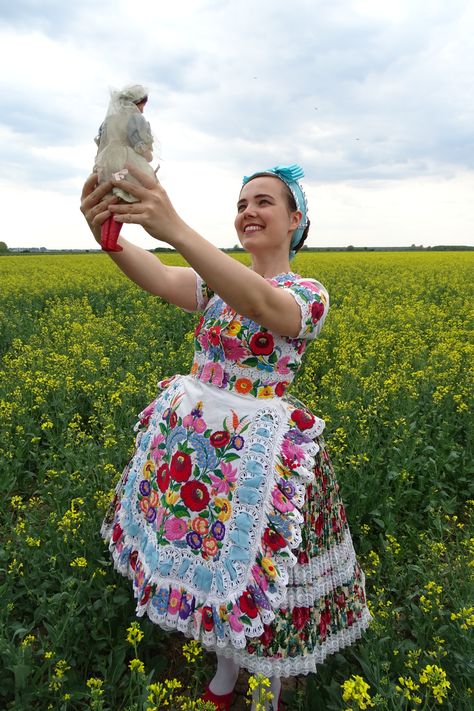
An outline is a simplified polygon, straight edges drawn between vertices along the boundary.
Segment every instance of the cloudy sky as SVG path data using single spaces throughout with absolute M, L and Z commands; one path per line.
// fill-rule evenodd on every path
M 80 190 L 96 156 L 93 139 L 106 111 L 110 90 L 135 81 L 149 87 L 150 97 L 145 114 L 160 145 L 160 179 L 182 217 L 216 245 L 224 247 L 237 243 L 232 224 L 242 175 L 280 163 L 298 162 L 303 166 L 312 224 L 309 246 L 362 246 L 474 244 L 474 2 L 470 0 L 233 0 L 75 0 L 0 0 L 0 183 L 2 199 L 2 239 L 10 246 L 44 246 L 50 248 L 95 248 L 95 244 L 78 209 Z M 158 243 L 134 226 L 124 226 L 124 235 L 150 249 Z

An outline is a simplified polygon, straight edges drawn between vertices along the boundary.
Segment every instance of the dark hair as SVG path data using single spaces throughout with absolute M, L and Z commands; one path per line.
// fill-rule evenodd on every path
M 286 183 L 277 176 L 270 173 L 261 172 L 253 175 L 252 176 L 251 180 L 260 177 L 274 177 L 279 180 L 279 182 L 283 184 L 287 198 L 288 207 L 291 213 L 299 210 L 294 197 L 290 189 Z M 307 224 L 297 245 L 291 249 L 295 252 L 295 253 L 299 251 L 303 245 L 307 238 L 309 230 L 310 225 L 310 221 L 308 218 Z

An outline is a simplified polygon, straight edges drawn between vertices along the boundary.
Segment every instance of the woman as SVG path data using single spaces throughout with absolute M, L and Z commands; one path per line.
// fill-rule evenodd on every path
M 370 622 L 364 591 L 364 576 L 357 562 L 332 466 L 321 434 L 325 423 L 285 393 L 298 369 L 308 341 L 319 334 L 329 306 L 327 290 L 318 282 L 292 273 L 289 261 L 304 241 L 309 225 L 305 195 L 298 180 L 303 174 L 299 166 L 278 167 L 246 177 L 238 198 L 235 226 L 239 240 L 253 258 L 250 269 L 226 255 L 190 228 L 177 214 L 161 184 L 130 167 L 130 171 L 142 184 L 141 188 L 126 181 L 120 184 L 138 200 L 130 205 L 117 204 L 92 175 L 85 184 L 81 208 L 97 241 L 103 221 L 113 215 L 116 221 L 142 225 L 150 235 L 174 247 L 191 267 L 167 267 L 153 255 L 120 238 L 123 252 L 110 255 L 123 272 L 143 288 L 188 311 L 204 311 L 195 332 L 195 353 L 190 375 L 161 381 L 158 397 L 140 414 L 136 452 L 124 473 L 103 529 L 118 570 L 133 579 L 138 615 L 146 614 L 162 628 L 180 630 L 217 652 L 217 671 L 203 697 L 222 709 L 229 709 L 239 666 L 271 677 L 271 692 L 279 709 L 280 677 L 314 672 L 325 657 L 357 639 Z

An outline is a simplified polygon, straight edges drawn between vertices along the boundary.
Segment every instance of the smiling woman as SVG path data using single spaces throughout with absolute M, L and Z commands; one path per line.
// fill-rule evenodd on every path
M 119 184 L 137 200 L 131 205 L 115 204 L 107 194 L 116 181 L 99 186 L 94 176 L 86 182 L 81 207 L 97 240 L 104 220 L 130 221 L 142 225 L 152 236 L 175 247 L 191 267 L 166 267 L 156 258 L 120 237 L 121 252 L 109 255 L 126 274 L 144 288 L 189 311 L 202 311 L 194 336 L 194 358 L 189 375 L 175 375 L 160 382 L 157 396 L 139 415 L 135 453 L 125 469 L 102 529 L 117 569 L 132 579 L 139 617 L 145 614 L 161 628 L 181 631 L 217 653 L 218 667 L 203 697 L 220 709 L 229 708 L 239 667 L 270 676 L 275 709 L 280 706 L 280 677 L 314 672 L 326 656 L 357 640 L 371 621 L 364 592 L 364 575 L 357 561 L 332 465 L 323 439 L 324 421 L 286 392 L 299 369 L 308 343 L 319 335 L 329 308 L 328 292 L 321 283 L 291 271 L 290 258 L 301 243 L 309 224 L 306 200 L 298 179 L 303 173 L 299 166 L 279 166 L 244 179 L 237 206 L 235 225 L 239 239 L 252 258 L 251 269 L 227 256 L 195 232 L 178 216 L 160 183 L 129 165 L 129 169 L 140 185 L 125 180 Z

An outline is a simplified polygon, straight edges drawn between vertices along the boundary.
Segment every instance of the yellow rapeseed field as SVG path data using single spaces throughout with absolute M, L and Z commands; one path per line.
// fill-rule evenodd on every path
M 144 292 L 127 280 L 105 254 L 8 256 L 0 258 L 0 444 L 2 515 L 0 522 L 0 655 L 4 671 L 0 676 L 0 707 L 7 709 L 117 709 L 152 710 L 179 691 L 181 708 L 191 708 L 209 664 L 199 648 L 185 646 L 184 655 L 169 652 L 169 639 L 148 622 L 134 623 L 134 605 L 127 582 L 114 574 L 98 529 L 113 487 L 133 449 L 135 416 L 155 395 L 156 381 L 175 372 L 189 372 L 196 315 L 185 313 Z M 326 438 L 340 482 L 355 545 L 367 576 L 367 592 L 375 622 L 358 645 L 329 659 L 317 675 L 308 679 L 305 692 L 287 693 L 288 708 L 295 709 L 468 709 L 472 708 L 473 656 L 468 641 L 474 623 L 473 592 L 474 554 L 471 428 L 473 343 L 472 338 L 473 252 L 329 252 L 299 254 L 292 265 L 296 272 L 319 279 L 330 292 L 331 308 L 320 338 L 310 346 L 303 369 L 291 391 L 326 420 Z M 184 264 L 177 255 L 161 255 L 167 264 Z M 251 680 L 265 689 L 264 679 Z

